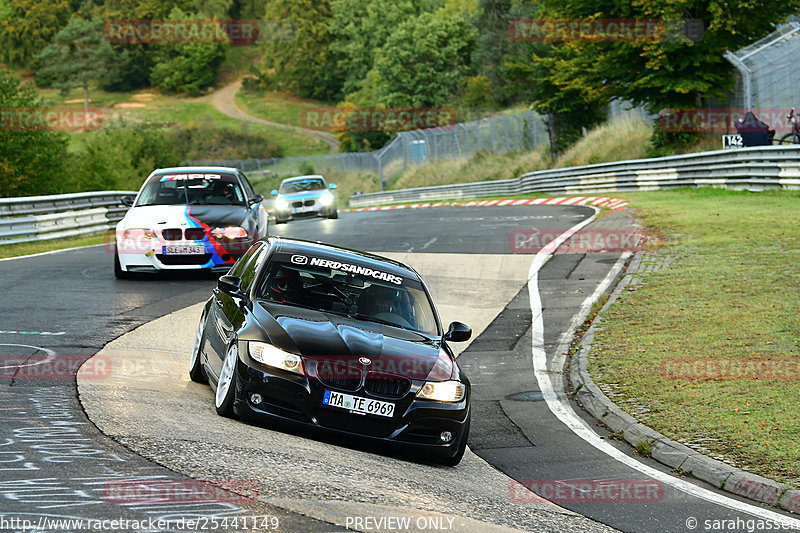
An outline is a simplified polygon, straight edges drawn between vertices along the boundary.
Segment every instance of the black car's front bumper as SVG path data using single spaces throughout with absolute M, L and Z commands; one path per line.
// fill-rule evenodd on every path
M 251 360 L 244 354 L 247 363 L 240 359 L 237 368 L 238 383 L 233 411 L 242 418 L 285 421 L 340 434 L 355 435 L 384 442 L 412 446 L 436 458 L 450 458 L 456 455 L 468 425 L 470 398 L 470 389 L 468 383 L 465 396 L 460 402 L 453 403 L 416 399 L 416 393 L 423 382 L 418 380 L 413 381 L 410 390 L 399 399 L 376 395 L 362 389 L 355 391 L 333 387 L 320 381 L 310 372 L 304 376 L 266 366 Z M 395 403 L 394 415 L 390 418 L 354 413 L 344 409 L 322 405 L 322 399 L 326 389 L 357 396 Z M 442 432 L 449 432 L 453 437 L 445 443 L 441 439 Z M 251 400 L 254 393 L 260 395 L 262 399 L 258 405 Z

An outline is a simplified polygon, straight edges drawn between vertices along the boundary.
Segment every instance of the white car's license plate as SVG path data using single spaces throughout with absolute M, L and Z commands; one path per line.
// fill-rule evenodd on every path
M 395 405 L 393 403 L 345 394 L 333 391 L 325 390 L 322 404 L 348 410 L 352 412 L 388 417 L 393 417 Z
M 313 209 L 313 206 L 302 206 L 304 207 L 294 208 L 294 213 L 302 213 L 310 211 Z
M 164 246 L 164 255 L 190 255 L 205 254 L 205 247 L 201 245 L 173 245 L 169 246 Z

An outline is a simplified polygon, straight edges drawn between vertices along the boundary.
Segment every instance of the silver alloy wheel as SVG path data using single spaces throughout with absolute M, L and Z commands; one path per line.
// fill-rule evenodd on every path
M 200 321 L 196 334 L 194 345 L 191 355 L 190 365 L 190 369 L 193 369 L 196 363 L 199 356 L 200 345 L 202 337 L 205 318 L 204 315 Z
M 225 400 L 232 382 L 235 369 L 236 360 L 238 359 L 238 346 L 234 343 L 228 350 L 223 366 L 221 370 L 216 392 L 215 403 L 216 407 L 219 408 Z

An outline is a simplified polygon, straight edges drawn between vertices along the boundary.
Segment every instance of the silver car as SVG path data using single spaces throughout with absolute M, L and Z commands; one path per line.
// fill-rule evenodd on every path
M 275 197 L 275 213 L 276 223 L 284 223 L 297 218 L 318 216 L 334 219 L 338 218 L 337 202 L 332 192 L 337 186 L 333 184 L 328 185 L 322 175 L 307 175 L 284 179 L 278 190 L 274 190 L 270 193 Z

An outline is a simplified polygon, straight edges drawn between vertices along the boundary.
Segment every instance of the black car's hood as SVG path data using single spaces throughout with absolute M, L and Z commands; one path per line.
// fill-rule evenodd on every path
M 440 341 L 415 332 L 340 315 L 258 300 L 253 307 L 253 313 L 272 344 L 284 350 L 301 355 L 306 363 L 324 360 L 346 366 L 363 366 L 362 358 L 369 359 L 367 365 L 371 370 L 400 374 L 413 379 L 449 379 L 453 371 L 452 360 L 443 349 Z
M 249 210 L 246 206 L 224 205 L 192 205 L 188 207 L 187 216 L 211 227 L 241 226 L 247 217 Z

